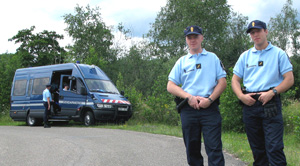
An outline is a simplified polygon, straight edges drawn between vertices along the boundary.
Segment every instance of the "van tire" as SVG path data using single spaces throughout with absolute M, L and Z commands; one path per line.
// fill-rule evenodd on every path
M 95 124 L 95 120 L 94 116 L 92 112 L 88 111 L 88 113 L 87 111 L 84 117 L 84 125 L 86 126 L 90 126 Z
M 38 124 L 38 120 L 35 118 L 30 116 L 30 114 L 28 114 L 26 118 L 26 122 L 28 126 L 36 126 Z

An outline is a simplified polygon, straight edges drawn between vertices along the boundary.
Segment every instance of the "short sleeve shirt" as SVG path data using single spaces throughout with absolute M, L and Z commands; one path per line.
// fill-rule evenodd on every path
M 226 73 L 224 69 L 223 65 L 219 59 L 214 53 L 206 51 L 207 50 L 203 49 L 202 53 L 196 54 L 195 55 L 189 54 L 182 57 L 178 59 L 171 71 L 169 75 L 168 79 L 173 82 L 177 85 L 181 85 L 181 88 L 186 92 L 194 96 L 209 97 L 213 91 L 218 82 L 220 78 L 226 77 Z
M 43 101 L 46 102 L 47 102 L 47 99 L 49 96 L 50 100 L 51 101 L 52 101 L 51 94 L 49 90 L 47 89 L 46 88 L 43 92 Z
M 292 70 L 292 65 L 289 60 L 289 58 L 285 52 L 281 49 L 272 45 L 269 41 L 269 44 L 266 49 L 262 50 L 256 50 L 254 47 L 244 52 L 239 58 L 233 70 L 233 73 L 242 79 L 243 79 L 243 83 L 247 91 L 252 92 L 256 92 L 269 90 L 271 88 L 278 86 L 283 80 L 283 75 L 288 72 Z

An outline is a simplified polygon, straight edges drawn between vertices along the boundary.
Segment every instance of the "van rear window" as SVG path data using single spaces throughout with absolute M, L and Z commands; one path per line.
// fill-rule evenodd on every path
M 24 96 L 26 92 L 27 82 L 27 80 L 16 80 L 14 86 L 13 95 L 16 96 Z
M 38 78 L 34 79 L 33 84 L 32 94 L 35 95 L 40 95 L 42 94 L 44 89 L 45 89 L 47 84 L 49 84 L 49 80 L 51 80 L 47 77 L 45 78 Z

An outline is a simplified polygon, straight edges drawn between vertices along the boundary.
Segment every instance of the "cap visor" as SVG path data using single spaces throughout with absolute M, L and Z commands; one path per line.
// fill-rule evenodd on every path
M 194 32 L 190 32 L 185 35 L 186 36 L 193 34 L 197 34 L 198 35 L 202 33 Z
M 261 27 L 256 26 L 252 27 L 246 31 L 246 33 L 250 33 L 251 29 L 264 29 Z

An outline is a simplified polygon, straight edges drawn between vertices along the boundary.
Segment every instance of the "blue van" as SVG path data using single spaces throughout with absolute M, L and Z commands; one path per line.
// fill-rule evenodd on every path
M 54 104 L 51 107 L 51 114 L 48 121 L 67 121 L 71 120 L 84 122 L 83 123 L 87 126 L 95 124 L 96 121 L 127 121 L 132 115 L 132 107 L 130 102 L 124 96 L 124 92 L 120 93 L 113 83 L 103 71 L 98 66 L 73 63 L 69 63 L 65 64 L 61 64 L 45 66 L 18 69 L 16 70 L 12 86 L 11 93 L 10 117 L 16 121 L 26 121 L 28 126 L 40 125 L 43 121 L 44 110 L 42 93 L 48 83 L 52 85 L 50 90 Z

